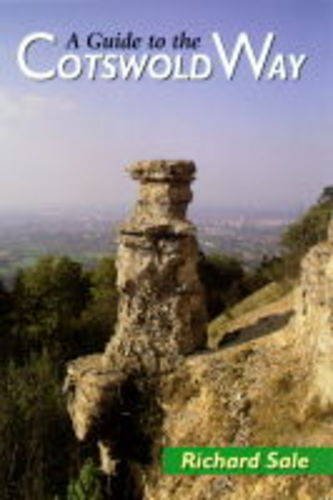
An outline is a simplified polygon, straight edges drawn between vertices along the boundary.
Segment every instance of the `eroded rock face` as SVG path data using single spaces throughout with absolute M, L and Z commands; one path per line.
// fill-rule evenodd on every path
M 137 163 L 130 170 L 133 178 L 140 181 L 140 195 L 131 217 L 121 228 L 120 241 L 117 261 L 118 279 L 117 283 L 120 296 L 116 334 L 106 350 L 106 362 L 113 358 L 115 353 L 121 352 L 124 358 L 130 357 L 148 372 L 164 371 L 171 367 L 178 355 L 188 354 L 204 346 L 206 341 L 206 312 L 204 306 L 202 287 L 197 273 L 198 251 L 194 227 L 186 218 L 186 208 L 192 197 L 190 182 L 194 179 L 195 165 L 191 162 L 178 162 L 154 161 Z
M 206 314 L 202 287 L 198 275 L 198 249 L 194 227 L 186 218 L 186 209 L 193 196 L 189 185 L 194 180 L 195 168 L 194 162 L 180 161 L 153 161 L 137 163 L 129 169 L 132 177 L 140 182 L 139 198 L 130 217 L 121 228 L 117 264 L 118 273 L 117 284 L 119 295 L 118 317 L 115 334 L 111 339 L 104 353 L 79 359 L 69 364 L 67 380 L 68 406 L 77 437 L 82 440 L 93 436 L 103 451 L 103 463 L 111 464 L 105 467 L 107 474 L 112 469 L 111 453 L 117 446 L 120 422 L 119 412 L 127 413 L 125 390 L 132 392 L 132 399 L 146 403 L 146 394 L 153 394 L 159 385 L 158 378 L 178 367 L 184 356 L 204 347 L 206 343 Z M 153 406 L 157 401 L 149 401 Z M 137 411 L 132 407 L 130 413 Z
M 296 303 L 296 327 L 299 332 L 299 346 L 304 355 L 304 362 L 308 364 L 310 391 L 310 399 L 315 401 L 322 410 L 333 406 L 333 219 L 328 231 L 328 240 L 313 247 L 302 261 L 300 287 Z

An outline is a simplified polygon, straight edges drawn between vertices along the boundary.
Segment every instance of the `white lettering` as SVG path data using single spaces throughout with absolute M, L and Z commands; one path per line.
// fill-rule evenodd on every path
M 235 45 L 230 58 L 228 58 L 226 49 L 219 34 L 215 32 L 212 35 L 213 41 L 215 45 L 223 67 L 228 79 L 231 80 L 233 77 L 243 52 L 245 53 L 247 57 L 254 76 L 256 80 L 260 79 L 274 42 L 275 38 L 275 33 L 269 33 L 266 35 L 264 43 L 261 50 L 260 56 L 257 59 L 248 36 L 247 33 L 240 33 L 237 38 Z
M 17 56 L 17 61 L 20 69 L 24 75 L 31 79 L 39 81 L 54 79 L 56 75 L 56 71 L 53 69 L 48 71 L 40 72 L 31 69 L 28 64 L 28 58 L 29 50 L 34 43 L 41 41 L 45 41 L 54 44 L 56 43 L 56 37 L 52 34 L 44 32 L 40 32 L 38 33 L 33 33 L 25 37 L 20 44 L 18 49 Z

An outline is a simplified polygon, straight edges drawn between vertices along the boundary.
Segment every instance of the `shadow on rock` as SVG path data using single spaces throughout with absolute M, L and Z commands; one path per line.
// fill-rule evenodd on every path
M 272 315 L 261 318 L 255 323 L 247 327 L 227 332 L 219 343 L 217 347 L 224 348 L 248 342 L 273 333 L 281 329 L 287 325 L 294 314 L 292 310 L 285 313 Z

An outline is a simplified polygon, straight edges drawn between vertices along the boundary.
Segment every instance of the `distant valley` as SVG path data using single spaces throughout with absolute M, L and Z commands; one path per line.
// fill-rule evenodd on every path
M 19 268 L 31 265 L 42 255 L 48 254 L 59 255 L 67 255 L 89 267 L 93 267 L 101 257 L 115 253 L 117 246 L 117 235 L 119 226 L 126 216 L 126 209 L 118 207 L 90 207 L 85 209 L 51 208 L 31 211 L 15 210 L 1 210 L 0 215 L 0 276 L 7 284 L 11 282 Z M 270 256 L 278 252 L 279 238 L 283 229 L 298 214 L 294 213 L 262 212 L 248 212 L 244 210 L 227 210 L 220 208 L 197 208 L 189 215 L 198 228 L 200 245 L 204 253 L 226 253 L 235 255 L 243 260 L 247 266 L 252 267 L 259 263 L 264 255 Z

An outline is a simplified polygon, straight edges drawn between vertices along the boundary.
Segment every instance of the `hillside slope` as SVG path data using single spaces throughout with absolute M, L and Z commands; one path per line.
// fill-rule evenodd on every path
M 274 323 L 275 316 L 281 315 L 280 322 L 277 320 L 275 324 L 276 329 L 280 329 L 283 324 L 283 315 L 286 315 L 285 319 L 287 322 L 287 316 L 292 314 L 293 310 L 293 293 L 289 293 L 285 287 L 277 283 L 272 282 L 250 295 L 227 311 L 216 318 L 211 322 L 208 328 L 208 343 L 211 348 L 215 348 L 222 344 L 235 338 L 241 332 L 244 339 L 245 332 L 244 330 L 250 327 L 254 337 L 260 336 L 260 332 L 255 330 L 265 326 L 260 324 L 260 320 L 266 319 Z M 270 332 L 274 325 L 267 325 L 267 328 Z M 245 338 L 249 340 L 248 333 Z
M 163 407 L 165 414 L 160 443 L 166 446 L 225 446 L 268 445 L 333 446 L 333 414 L 317 415 L 303 412 L 302 403 L 306 397 L 307 375 L 298 351 L 297 334 L 293 315 L 294 291 L 284 295 L 274 287 L 265 290 L 238 306 L 238 315 L 228 321 L 224 318 L 214 324 L 214 339 L 224 339 L 220 347 L 214 352 L 205 352 L 188 358 L 182 368 L 167 378 L 163 388 Z M 178 477 L 162 476 L 157 467 L 147 471 L 144 487 L 145 497 L 152 500 L 183 499 L 199 500 L 210 499 L 310 499 L 333 498 L 333 478 L 318 476 L 259 477 L 225 476 Z M 265 297 L 256 308 L 249 307 L 261 297 Z

